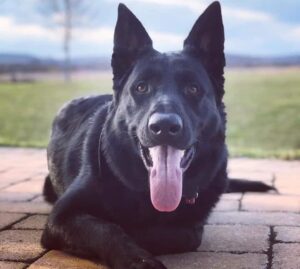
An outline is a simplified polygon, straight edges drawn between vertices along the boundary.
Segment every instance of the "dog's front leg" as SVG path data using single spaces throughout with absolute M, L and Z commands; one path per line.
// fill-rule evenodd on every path
M 115 269 L 163 269 L 167 268 L 162 263 L 158 261 L 148 252 L 140 247 L 117 225 L 90 214 L 91 208 L 98 206 L 90 201 L 90 197 L 95 197 L 91 191 L 80 190 L 68 192 L 58 201 L 50 215 L 43 234 L 41 242 L 45 248 L 58 249 L 80 256 L 90 258 L 95 258 L 105 263 Z
M 176 225 L 157 225 L 151 226 L 141 229 L 133 229 L 130 233 L 137 243 L 143 247 L 153 254 L 156 255 L 194 251 L 200 246 L 202 238 L 203 228 L 202 224 L 193 224 L 189 225 L 182 226 Z

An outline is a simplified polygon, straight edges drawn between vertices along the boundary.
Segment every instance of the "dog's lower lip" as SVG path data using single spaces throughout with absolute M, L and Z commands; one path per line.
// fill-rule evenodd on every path
M 149 151 L 150 150 L 146 147 L 142 146 L 141 142 L 140 144 L 139 142 L 139 147 L 141 156 L 145 166 L 149 169 L 149 168 L 153 166 L 153 164 Z
M 186 150 L 185 149 L 184 156 L 182 158 L 180 165 L 183 170 L 186 170 L 189 166 L 193 158 L 194 154 L 194 148 L 193 146 L 191 147 Z

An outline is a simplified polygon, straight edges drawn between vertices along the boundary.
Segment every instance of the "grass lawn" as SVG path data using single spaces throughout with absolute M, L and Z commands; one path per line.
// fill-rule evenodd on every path
M 228 115 L 228 142 L 231 155 L 238 156 L 265 157 L 276 157 L 288 159 L 300 158 L 300 69 L 247 69 L 243 70 L 226 70 L 226 92 L 225 99 Z M 9 84 L 4 83 L 0 85 L 0 144 L 10 146 L 22 146 L 45 147 L 47 143 L 52 119 L 61 105 L 72 98 L 84 95 L 109 92 L 111 88 L 111 81 L 108 75 L 96 80 L 81 80 L 66 84 L 56 81 L 45 81 L 28 84 Z
M 30 84 L 29 83 L 11 84 L 0 84 L 0 145 L 35 147 L 45 147 L 48 142 L 52 121 L 58 110 L 64 103 L 76 97 L 107 92 L 111 87 L 110 77 L 108 76 L 100 80 L 77 81 L 67 84 L 61 81 L 43 81 Z
M 226 89 L 225 101 L 227 106 L 228 118 L 228 141 L 230 153 L 233 155 L 259 157 L 275 157 L 287 159 L 300 159 L 300 69 L 291 69 L 265 69 L 231 70 L 227 72 Z

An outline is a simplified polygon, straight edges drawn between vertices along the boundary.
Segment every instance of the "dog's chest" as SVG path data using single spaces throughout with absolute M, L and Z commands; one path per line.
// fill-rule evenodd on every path
M 144 194 L 140 194 L 129 192 L 121 191 L 116 195 L 106 195 L 105 209 L 107 213 L 110 220 L 114 222 L 119 224 L 124 227 L 129 227 L 142 226 L 151 224 L 168 224 L 191 222 L 197 221 L 198 217 L 197 217 L 199 210 L 199 205 L 187 205 L 186 203 L 182 202 L 178 208 L 178 209 L 173 212 L 168 213 L 155 210 L 151 203 L 150 196 L 145 193 Z
M 150 198 L 144 197 L 145 195 L 134 193 L 127 191 L 115 191 L 114 195 L 108 194 L 104 195 L 105 206 L 105 210 L 111 219 L 115 222 L 125 226 L 130 225 L 139 225 L 148 222 L 152 220 L 156 217 L 155 211 L 150 202 Z

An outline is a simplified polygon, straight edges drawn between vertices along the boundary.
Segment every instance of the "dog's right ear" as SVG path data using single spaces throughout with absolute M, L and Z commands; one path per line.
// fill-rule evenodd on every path
M 152 49 L 152 41 L 145 29 L 141 23 L 131 11 L 123 4 L 119 4 L 118 11 L 118 17 L 115 29 L 114 38 L 114 45 L 112 59 L 112 66 L 114 78 L 114 83 L 117 80 L 122 78 L 131 68 L 138 57 L 144 53 Z M 114 89 L 116 90 L 116 85 L 114 85 Z

